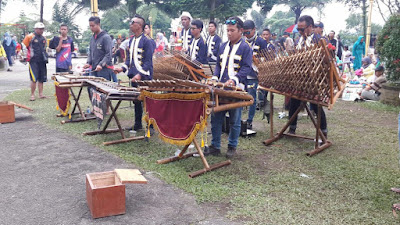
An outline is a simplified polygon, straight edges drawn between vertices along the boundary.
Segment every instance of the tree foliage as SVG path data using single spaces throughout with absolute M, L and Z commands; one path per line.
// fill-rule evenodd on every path
M 223 21 L 227 18 L 231 16 L 242 16 L 253 4 L 254 0 L 200 0 L 196 1 L 190 0 L 150 0 L 157 5 L 156 6 L 164 11 L 172 17 L 178 17 L 182 11 L 189 11 L 193 18 L 216 20 Z
M 53 7 L 53 14 L 52 16 L 53 22 L 46 30 L 54 34 L 58 34 L 60 25 L 63 24 L 67 25 L 69 30 L 69 34 L 73 39 L 75 43 L 78 43 L 78 37 L 81 36 L 80 30 L 78 25 L 74 22 L 77 12 L 75 11 L 73 5 L 68 1 L 66 1 L 62 4 L 56 2 Z
M 317 7 L 321 11 L 325 4 L 326 4 L 332 1 L 330 0 L 257 0 L 257 4 L 262 7 L 262 12 L 267 13 L 271 10 L 274 5 L 279 5 L 281 4 L 289 6 L 291 11 L 295 14 L 295 19 L 292 23 L 297 23 L 298 19 L 303 11 L 308 8 L 312 8 Z
M 167 36 L 167 38 L 170 34 L 170 30 L 169 30 L 171 22 L 171 18 L 164 12 L 158 8 L 153 4 L 145 4 L 141 6 L 137 9 L 138 13 L 145 18 L 145 20 L 151 23 L 154 35 L 157 32 L 165 32 Z
M 392 15 L 382 29 L 377 40 L 377 49 L 380 54 L 382 60 L 385 64 L 387 71 L 387 76 L 388 80 L 393 81 L 400 81 L 400 41 L 399 43 L 400 37 L 400 15 Z
M 103 15 L 101 19 L 101 25 L 102 29 L 108 31 L 109 33 L 112 29 L 113 30 L 129 29 L 129 13 L 126 6 L 125 5 L 121 5 L 117 7 L 107 10 Z
M 256 28 L 259 33 L 261 32 L 263 28 L 263 24 L 266 17 L 262 14 L 256 11 L 257 10 L 252 10 L 250 14 L 253 21 L 254 21 Z
M 294 19 L 295 21 L 295 16 L 293 12 L 291 11 L 286 12 L 280 11 L 278 11 L 270 18 L 265 19 L 263 26 L 270 29 L 272 33 L 276 33 L 280 35 L 289 27 L 294 24 L 293 23 Z
M 352 46 L 358 38 L 360 36 L 364 35 L 363 32 L 363 18 L 362 14 L 351 14 L 346 20 L 346 29 L 339 32 L 342 42 L 345 45 Z M 371 26 L 371 34 L 375 34 L 379 33 L 382 28 L 382 26 L 378 24 L 372 23 Z

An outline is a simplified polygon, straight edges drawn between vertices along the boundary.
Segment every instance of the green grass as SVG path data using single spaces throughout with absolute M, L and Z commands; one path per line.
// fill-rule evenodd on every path
M 250 224 L 398 224 L 400 220 L 394 218 L 391 212 L 391 205 L 400 201 L 400 195 L 390 192 L 390 187 L 400 186 L 399 164 L 398 159 L 397 120 L 398 108 L 392 108 L 376 103 L 358 103 L 338 101 L 332 111 L 327 111 L 329 132 L 329 136 L 334 145 L 323 152 L 312 157 L 308 157 L 304 154 L 313 148 L 313 142 L 284 138 L 266 148 L 261 142 L 269 137 L 269 128 L 258 111 L 254 125 L 263 126 L 254 138 L 240 138 L 238 149 L 239 156 L 234 159 L 231 165 L 192 179 L 188 178 L 188 173 L 203 168 L 199 158 L 190 158 L 177 162 L 161 165 L 155 164 L 156 160 L 173 155 L 178 147 L 161 142 L 157 137 L 152 137 L 149 142 L 139 141 L 110 146 L 103 146 L 102 142 L 116 139 L 120 137 L 118 133 L 114 134 L 93 136 L 82 136 L 82 132 L 97 129 L 95 121 L 60 125 L 61 118 L 57 118 L 55 99 L 38 100 L 29 103 L 29 90 L 21 90 L 11 94 L 7 99 L 35 108 L 34 116 L 39 122 L 88 142 L 114 154 L 136 165 L 148 173 L 154 173 L 165 181 L 194 195 L 199 203 L 214 204 L 216 208 L 226 214 L 228 218 Z M 118 115 L 124 126 L 133 126 L 133 108 L 120 108 Z M 297 130 L 299 134 L 315 135 L 311 123 L 306 117 L 301 117 Z M 45 94 L 49 96 L 54 95 L 54 86 L 45 85 Z M 275 132 L 288 120 L 275 118 L 276 127 Z M 210 164 L 226 160 L 221 157 L 208 157 Z M 85 109 L 89 104 L 85 91 L 82 105 Z M 275 106 L 282 105 L 283 97 L 276 96 Z M 223 135 L 223 147 L 227 146 L 227 136 Z M 129 103 L 124 103 L 121 107 L 128 107 Z M 309 178 L 300 176 L 304 172 Z M 222 148 L 224 154 L 227 148 Z M 247 115 L 245 110 L 243 118 Z

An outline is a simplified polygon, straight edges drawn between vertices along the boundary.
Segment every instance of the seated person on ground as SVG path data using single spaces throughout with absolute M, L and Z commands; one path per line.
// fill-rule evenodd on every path
M 375 66 L 372 62 L 371 58 L 369 57 L 364 57 L 362 60 L 362 76 L 367 79 L 372 76 L 374 75 Z
M 378 66 L 375 70 L 375 74 L 376 78 L 374 82 L 370 85 L 363 89 L 361 93 L 361 99 L 379 101 L 380 97 L 380 91 L 379 91 L 382 86 L 382 84 L 386 83 L 386 77 L 382 74 L 384 74 L 384 67 L 382 66 Z

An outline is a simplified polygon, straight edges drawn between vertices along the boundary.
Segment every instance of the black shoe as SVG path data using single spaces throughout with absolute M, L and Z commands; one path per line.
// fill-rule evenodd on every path
M 221 154 L 221 153 L 220 149 L 218 149 L 211 145 L 212 146 L 207 146 L 205 147 L 203 152 L 205 156 L 212 155 L 217 156 Z
M 326 139 L 327 139 L 328 132 L 322 132 Z
M 250 129 L 251 131 L 252 127 L 252 123 L 247 122 L 247 129 Z
M 133 130 L 138 131 L 142 130 L 143 128 L 141 123 L 139 124 L 135 123 L 133 129 Z
M 236 154 L 236 149 L 237 148 L 228 146 L 228 149 L 226 154 L 226 158 L 231 158 L 235 156 Z
M 296 129 L 290 128 L 289 129 L 288 134 L 290 134 L 295 135 L 296 133 Z

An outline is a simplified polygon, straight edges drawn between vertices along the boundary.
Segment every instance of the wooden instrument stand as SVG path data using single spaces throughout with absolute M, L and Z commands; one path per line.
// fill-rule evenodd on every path
M 299 138 L 311 140 L 315 140 L 315 145 L 314 149 L 307 153 L 308 156 L 312 156 L 324 150 L 332 145 L 323 134 L 322 130 L 320 129 L 321 121 L 321 114 L 322 106 L 318 103 L 318 108 L 317 119 L 315 119 L 308 106 L 306 101 L 302 101 L 300 105 L 293 115 L 285 125 L 278 133 L 274 135 L 273 110 L 273 104 L 274 94 L 270 91 L 270 135 L 271 137 L 263 142 L 267 146 L 276 141 L 280 139 L 284 136 L 287 136 Z M 303 107 L 306 109 L 307 113 L 313 124 L 316 130 L 315 138 L 313 137 L 308 137 L 300 135 L 285 133 L 284 132 L 288 129 L 290 125 L 296 118 Z M 319 139 L 321 139 L 323 143 L 319 144 Z
M 193 139 L 193 143 L 201 159 L 204 166 L 204 169 L 203 169 L 190 173 L 189 176 L 191 178 L 201 175 L 209 171 L 211 171 L 231 164 L 231 161 L 229 160 L 214 164 L 210 166 L 207 161 L 196 139 Z M 190 157 L 197 153 L 195 152 L 186 153 L 187 150 L 189 146 L 190 145 L 186 145 L 182 150 L 178 156 L 175 156 L 163 159 L 157 160 L 158 165 L 159 164 L 165 164 L 167 163 L 176 161 Z

